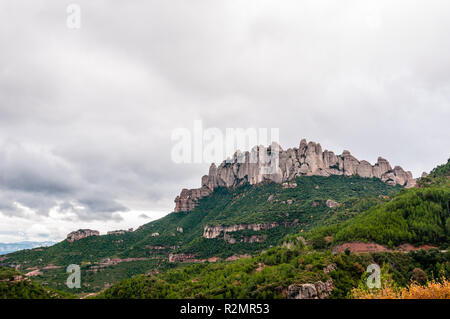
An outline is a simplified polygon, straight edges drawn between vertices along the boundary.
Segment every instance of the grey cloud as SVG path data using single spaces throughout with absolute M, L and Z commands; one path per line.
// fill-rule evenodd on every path
M 30 2 L 6 0 L 0 5 L 0 211 L 8 215 L 20 214 L 13 202 L 17 202 L 45 214 L 55 207 L 67 212 L 74 212 L 82 220 L 118 218 L 117 212 L 133 210 L 132 202 L 140 202 L 139 209 L 170 211 L 173 207 L 173 199 L 182 187 L 197 187 L 209 163 L 197 165 L 176 165 L 170 159 L 172 129 L 180 127 L 192 128 L 194 119 L 202 119 L 205 127 L 217 127 L 223 130 L 228 127 L 279 127 L 282 147 L 297 146 L 302 137 L 320 142 L 323 147 L 339 152 L 348 148 L 359 158 L 374 162 L 379 155 L 414 172 L 416 176 L 447 160 L 450 147 L 450 135 L 447 122 L 450 117 L 450 47 L 448 41 L 450 5 L 447 1 L 325 1 L 211 1 L 141 1 L 109 3 L 81 0 L 82 27 L 79 31 L 65 28 L 65 4 L 43 0 Z
M 0 187 L 4 187 L 8 189 L 33 193 L 67 193 L 73 191 L 79 181 L 74 183 L 78 178 L 68 163 L 61 158 L 55 156 L 50 152 L 35 146 L 28 148 L 16 142 L 8 141 L 0 146 L 0 166 L 2 174 L 0 176 Z

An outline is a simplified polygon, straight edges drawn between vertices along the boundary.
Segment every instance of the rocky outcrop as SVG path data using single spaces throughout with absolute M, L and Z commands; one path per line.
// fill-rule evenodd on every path
M 98 236 L 100 235 L 99 231 L 95 230 L 85 229 L 81 229 L 76 231 L 75 231 L 68 234 L 67 237 L 67 241 L 72 242 L 88 237 L 93 236 Z
M 288 286 L 287 299 L 325 299 L 329 297 L 334 287 L 332 279 L 330 279 L 325 282 L 319 281 L 313 284 L 305 284 L 299 285 L 295 284 Z
M 371 252 L 384 252 L 388 251 L 388 248 L 379 244 L 370 242 L 369 243 L 359 242 L 354 242 L 350 243 L 345 243 L 341 245 L 334 247 L 332 250 L 333 253 L 342 253 L 346 251 L 347 250 L 354 253 Z
M 31 271 L 25 274 L 26 276 L 30 277 L 41 276 L 42 274 L 42 272 L 38 269 Z
M 297 176 L 308 176 L 317 175 L 321 176 L 340 175 L 350 176 L 355 175 L 367 178 L 378 178 L 390 185 L 399 185 L 412 188 L 416 183 L 410 171 L 405 171 L 399 166 L 392 167 L 386 159 L 379 157 L 374 166 L 365 160 L 359 161 L 346 149 L 341 155 L 336 155 L 331 151 L 322 151 L 321 144 L 302 139 L 298 148 L 290 148 L 284 151 L 278 144 L 273 143 L 268 147 L 256 146 L 249 152 L 236 152 L 231 159 L 224 161 L 217 167 L 214 163 L 210 166 L 209 174 L 202 177 L 202 187 L 195 189 L 183 189 L 180 195 L 175 198 L 175 212 L 190 211 L 196 207 L 199 199 L 209 195 L 218 187 L 233 187 L 248 183 L 252 185 L 266 181 L 270 181 L 278 183 L 284 183 L 283 187 L 287 188 L 296 187 L 295 183 L 289 182 Z
M 194 209 L 199 199 L 209 195 L 212 193 L 212 189 L 204 186 L 202 188 L 196 189 L 183 189 L 180 195 L 176 197 L 175 202 L 176 203 L 175 212 L 190 211 Z
M 107 235 L 120 235 L 124 234 L 128 232 L 133 232 L 133 228 L 129 228 L 128 230 L 119 230 L 109 231 L 108 230 Z
M 224 234 L 223 239 L 227 242 L 231 244 L 234 244 L 238 242 L 249 243 L 258 243 L 263 242 L 267 239 L 267 235 L 257 236 L 259 235 L 246 236 L 240 239 L 239 240 L 227 234 Z

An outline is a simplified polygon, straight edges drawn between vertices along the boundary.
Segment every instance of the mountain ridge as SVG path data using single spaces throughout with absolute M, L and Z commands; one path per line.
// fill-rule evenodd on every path
M 374 165 L 364 160 L 358 161 L 347 149 L 340 155 L 336 155 L 331 151 L 326 150 L 322 152 L 321 143 L 311 142 L 307 143 L 306 139 L 302 139 L 298 148 L 290 148 L 285 151 L 277 143 L 273 143 L 268 147 L 256 146 L 249 152 L 235 152 L 232 158 L 224 161 L 217 167 L 213 162 L 210 167 L 208 175 L 204 175 L 201 180 L 201 187 L 192 189 L 182 189 L 181 194 L 174 199 L 175 207 L 174 212 L 185 212 L 192 211 L 198 203 L 199 199 L 209 195 L 218 187 L 233 187 L 247 183 L 254 185 L 266 181 L 271 181 L 277 183 L 287 183 L 300 176 L 322 176 L 341 175 L 350 176 L 355 175 L 365 178 L 375 177 L 392 186 L 399 185 L 408 188 L 415 186 L 416 182 L 410 171 L 405 171 L 399 166 L 392 167 L 386 159 L 379 157 Z M 266 171 L 271 171 L 268 175 Z
M 47 247 L 56 244 L 56 242 L 52 241 L 45 241 L 41 242 L 33 241 L 23 241 L 19 242 L 5 243 L 0 243 L 0 255 L 8 254 L 17 251 L 25 249 L 31 249 L 41 247 Z

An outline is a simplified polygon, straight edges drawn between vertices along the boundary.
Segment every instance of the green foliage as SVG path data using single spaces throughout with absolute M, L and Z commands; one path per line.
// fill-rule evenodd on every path
M 70 298 L 71 295 L 44 287 L 32 281 L 24 275 L 9 267 L 0 267 L 0 299 L 53 299 Z
M 332 236 L 335 243 L 362 241 L 375 242 L 391 246 L 398 245 L 403 243 L 447 245 L 450 241 L 450 232 L 448 226 L 449 211 L 448 206 L 450 199 L 450 188 L 446 185 L 432 185 L 427 187 L 404 190 L 387 203 L 383 203 L 371 208 L 352 219 L 337 225 L 328 226 L 316 229 L 309 234 L 310 238 Z
M 134 232 L 120 235 L 94 236 L 73 242 L 63 241 L 51 247 L 20 251 L 6 256 L 8 265 L 21 265 L 22 269 L 38 266 L 43 275 L 35 277 L 37 280 L 57 289 L 65 289 L 65 268 L 70 264 L 78 264 L 82 266 L 83 285 L 79 292 L 91 292 L 96 291 L 125 278 L 154 270 L 163 271 L 175 265 L 167 263 L 169 253 L 186 253 L 193 254 L 198 258 L 218 257 L 225 258 L 235 255 L 256 254 L 279 244 L 287 235 L 309 230 L 317 226 L 344 221 L 375 205 L 385 201 L 384 197 L 394 195 L 400 188 L 387 185 L 378 179 L 367 179 L 359 177 L 335 176 L 326 177 L 316 176 L 307 176 L 295 179 L 296 188 L 283 188 L 281 184 L 265 183 L 254 185 L 245 185 L 234 188 L 219 188 L 211 195 L 200 200 L 199 204 L 192 212 L 172 213 L 158 220 L 142 226 Z M 213 239 L 206 239 L 202 237 L 204 226 L 263 223 L 276 222 L 282 226 L 260 231 L 244 230 L 227 234 L 237 240 L 234 245 L 223 240 L 223 236 Z M 90 269 L 97 266 L 106 258 L 138 258 L 148 258 L 148 261 L 124 262 L 95 272 Z M 264 236 L 265 241 L 252 243 L 243 242 L 244 238 L 253 235 Z M 330 208 L 325 205 L 328 198 L 340 203 L 339 207 Z M 42 270 L 46 265 L 60 265 L 61 269 Z M 153 246 L 160 246 L 165 249 L 149 249 Z M 177 232 L 177 227 L 183 227 L 183 233 Z M 273 200 L 267 201 L 272 194 Z M 156 232 L 160 236 L 151 236 Z M 158 258 L 158 263 L 152 258 Z

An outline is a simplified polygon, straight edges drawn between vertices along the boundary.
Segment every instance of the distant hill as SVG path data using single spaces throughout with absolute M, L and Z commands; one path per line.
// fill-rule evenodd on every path
M 0 243 L 0 255 L 8 254 L 17 251 L 27 249 L 31 249 L 39 247 L 46 247 L 54 245 L 57 242 L 47 241 L 42 242 L 28 241 L 21 241 L 23 242 L 7 243 Z

